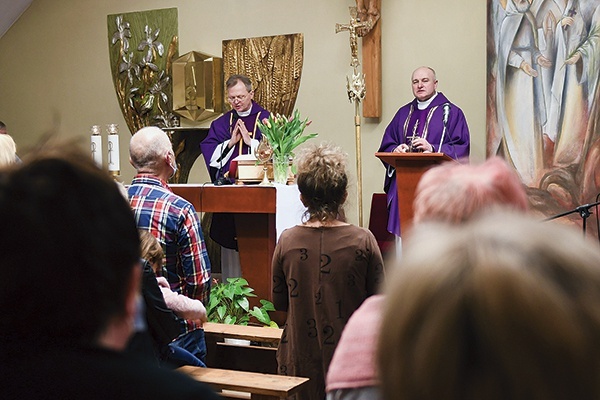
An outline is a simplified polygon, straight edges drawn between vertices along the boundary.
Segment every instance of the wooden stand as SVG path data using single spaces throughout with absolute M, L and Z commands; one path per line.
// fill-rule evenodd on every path
M 395 168 L 396 172 L 396 179 L 398 195 L 398 203 L 401 225 L 401 229 L 406 232 L 412 224 L 413 216 L 413 203 L 418 182 L 425 171 L 434 166 L 453 159 L 442 153 L 378 153 L 374 154 L 385 163 Z
M 243 276 L 249 283 L 257 297 L 252 299 L 264 299 L 271 300 L 271 264 L 276 242 L 276 188 L 264 186 L 211 186 L 190 184 L 182 185 L 172 184 L 170 186 L 174 193 L 188 200 L 198 212 L 234 213 L 240 261 Z

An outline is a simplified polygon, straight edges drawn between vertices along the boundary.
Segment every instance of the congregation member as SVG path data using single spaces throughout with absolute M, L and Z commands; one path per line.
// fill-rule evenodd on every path
M 395 152 L 399 153 L 416 152 L 430 153 L 435 152 L 442 153 L 454 159 L 461 159 L 468 158 L 470 149 L 470 137 L 467 122 L 462 110 L 446 98 L 443 93 L 437 91 L 437 80 L 435 72 L 431 67 L 418 67 L 413 73 L 411 80 L 414 99 L 399 109 L 386 129 L 378 152 Z M 384 190 L 387 195 L 388 220 L 387 229 L 398 238 L 401 234 L 398 206 L 396 172 L 394 167 L 385 163 L 386 171 Z
M 129 200 L 139 229 L 150 231 L 159 241 L 165 250 L 165 260 L 166 277 L 170 285 L 171 289 L 192 299 L 197 299 L 207 306 L 210 292 L 211 276 L 210 264 L 199 219 L 192 204 L 172 192 L 167 183 L 168 179 L 176 173 L 177 165 L 171 143 L 166 133 L 158 127 L 144 127 L 134 134 L 130 141 L 130 161 L 137 173 L 128 189 Z M 201 325 L 192 320 L 184 320 L 185 333 L 175 340 L 174 344 L 185 349 L 204 362 L 206 353 L 204 333 Z
M 97 167 L 89 155 L 71 145 L 64 144 L 51 148 L 47 146 L 36 154 L 30 154 L 25 162 L 0 169 L 0 219 L 7 229 L 0 230 L 0 240 L 8 251 L 2 256 L 3 275 L 0 281 L 0 305 L 4 311 L 0 323 L 0 353 L 2 398 L 10 399 L 190 399 L 218 399 L 216 395 L 204 385 L 176 372 L 160 368 L 156 365 L 128 355 L 124 350 L 133 332 L 138 302 L 141 269 L 139 239 L 131 208 L 112 178 Z
M 164 255 L 160 242 L 147 230 L 139 230 L 141 246 L 141 257 L 143 261 L 142 291 L 145 307 L 145 313 L 147 330 L 137 334 L 129 345 L 135 351 L 135 338 L 139 342 L 150 342 L 150 346 L 143 348 L 139 344 L 137 351 L 141 353 L 149 353 L 147 347 L 152 347 L 152 356 L 160 365 L 172 368 L 188 365 L 206 367 L 202 361 L 186 350 L 174 344 L 173 340 L 185 332 L 181 322 L 181 318 L 195 320 L 200 324 L 206 321 L 206 312 L 200 300 L 194 300 L 172 291 L 168 282 L 162 275 L 162 266 Z
M 16 154 L 16 145 L 13 139 L 10 135 L 6 134 L 2 134 L 0 137 L 0 167 L 3 166 L 12 164 L 19 161 L 19 159 Z
M 600 398 L 600 348 L 599 344 L 600 332 L 600 250 L 597 244 L 583 238 L 578 230 L 555 223 L 546 223 L 521 214 L 491 213 L 481 218 L 461 225 L 426 223 L 417 226 L 407 240 L 405 252 L 385 291 L 386 301 L 378 353 L 383 399 L 455 400 L 474 399 L 531 400 L 595 399 Z
M 219 185 L 231 183 L 235 177 L 229 175 L 231 161 L 242 154 L 253 154 L 262 138 L 262 134 L 258 126 L 258 121 L 269 117 L 270 113 L 254 101 L 254 92 L 251 81 L 246 75 L 231 75 L 226 82 L 226 88 L 227 100 L 232 108 L 211 123 L 208 135 L 202 142 L 200 146 L 212 181 Z M 228 213 L 215 213 L 212 217 L 210 232 L 210 237 L 221 246 L 221 274 L 223 283 L 228 278 L 242 277 L 236 235 L 236 229 L 233 215 Z
M 298 171 L 297 180 L 301 201 L 307 209 L 303 223 L 283 231 L 275 249 L 273 260 L 273 302 L 277 310 L 288 311 L 281 342 L 277 350 L 278 374 L 307 377 L 311 378 L 306 389 L 299 394 L 299 399 L 325 399 L 325 376 L 335 349 L 346 323 L 354 311 L 370 296 L 376 293 L 384 277 L 383 260 L 375 238 L 369 230 L 346 223 L 337 218 L 347 197 L 348 177 L 346 167 L 346 156 L 339 148 L 329 143 L 304 148 L 296 157 Z
M 413 208 L 415 213 L 414 221 L 417 225 L 426 221 L 434 221 L 452 224 L 459 224 L 472 219 L 483 212 L 487 213 L 498 209 L 524 213 L 528 211 L 527 193 L 516 172 L 502 158 L 494 157 L 479 165 L 460 164 L 452 162 L 448 162 L 433 168 L 424 173 L 417 186 Z M 352 316 L 345 328 L 331 363 L 327 376 L 327 400 L 381 400 L 380 384 L 375 351 L 383 319 L 384 295 L 377 294 L 368 298 Z M 353 360 L 362 360 L 358 364 Z
M 151 267 L 166 304 L 171 309 L 180 317 L 186 319 L 193 320 L 200 325 L 207 321 L 206 309 L 201 301 L 187 297 L 171 290 L 170 286 L 166 278 L 162 276 L 164 253 L 159 241 L 149 231 L 141 230 L 140 235 L 142 254 L 142 258 L 148 261 Z

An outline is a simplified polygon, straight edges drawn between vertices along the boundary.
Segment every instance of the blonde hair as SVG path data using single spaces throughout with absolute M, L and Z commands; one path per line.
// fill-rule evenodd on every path
M 591 399 L 600 397 L 600 250 L 595 243 L 584 241 L 579 232 L 563 226 L 533 220 L 526 216 L 501 213 L 456 226 L 425 223 L 415 227 L 406 244 L 402 261 L 386 287 L 387 303 L 384 315 L 385 327 L 381 332 L 378 354 L 384 398 L 410 400 L 464 399 L 513 400 Z
M 307 208 L 306 215 L 310 219 L 315 219 L 323 221 L 329 219 L 335 219 L 340 211 L 346 198 L 348 179 L 346 171 L 347 155 L 337 146 L 331 143 L 323 143 L 318 145 L 308 146 L 301 150 L 296 158 L 297 170 L 297 182 L 304 204 Z
M 164 252 L 159 241 L 154 237 L 150 231 L 144 230 L 139 230 L 141 251 L 141 257 L 150 263 L 155 273 L 159 274 L 160 271 L 163 264 Z
M 0 167 L 9 165 L 15 163 L 17 158 L 16 153 L 16 145 L 13 139 L 10 135 L 6 134 L 0 134 Z
M 454 162 L 448 162 L 433 168 L 424 173 L 417 186 L 413 207 L 415 224 L 429 220 L 456 223 L 467 221 L 477 214 L 495 208 L 506 208 L 518 211 L 525 211 L 529 208 L 525 188 L 517 174 L 504 160 L 498 157 L 493 157 L 479 165 L 461 164 Z

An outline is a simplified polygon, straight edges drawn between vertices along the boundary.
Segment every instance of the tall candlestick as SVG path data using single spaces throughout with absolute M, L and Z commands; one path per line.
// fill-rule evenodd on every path
M 100 168 L 102 168 L 103 164 L 102 146 L 101 129 L 99 125 L 93 125 L 91 128 L 91 153 L 93 159 Z
M 120 160 L 118 128 L 118 124 L 107 124 L 108 140 L 108 169 L 110 173 L 114 176 L 118 176 L 120 173 Z

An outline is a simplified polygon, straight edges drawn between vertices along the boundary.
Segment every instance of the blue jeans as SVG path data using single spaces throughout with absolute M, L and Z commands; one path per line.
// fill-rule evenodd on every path
M 201 366 L 205 366 L 206 351 L 205 334 L 203 329 L 197 329 L 179 337 L 172 342 L 171 341 L 170 348 L 172 344 L 173 345 L 185 350 L 198 359 L 202 364 Z
M 201 367 L 206 367 L 206 365 L 198 358 L 191 353 L 184 349 L 172 343 L 168 344 L 168 354 L 164 361 L 174 368 L 177 368 L 185 365 Z

